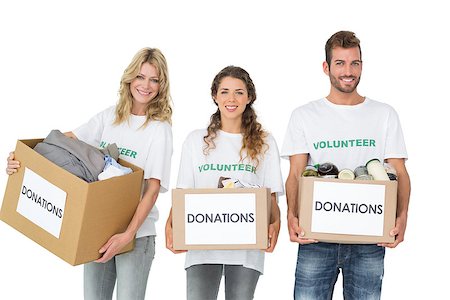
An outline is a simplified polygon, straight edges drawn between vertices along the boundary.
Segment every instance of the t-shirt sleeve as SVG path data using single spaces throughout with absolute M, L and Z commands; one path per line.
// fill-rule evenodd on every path
M 168 192 L 170 181 L 171 160 L 173 151 L 173 139 L 171 127 L 167 122 L 161 122 L 161 125 L 156 128 L 152 138 L 153 140 L 150 146 L 144 170 L 144 178 L 148 179 L 152 178 L 160 180 L 160 193 Z
M 177 188 L 195 188 L 195 183 L 193 169 L 192 145 L 192 140 L 191 142 L 192 135 L 184 141 L 182 148 L 179 168 L 177 184 Z
M 97 114 L 93 117 L 86 123 L 73 130 L 73 132 L 78 139 L 83 141 L 93 146 L 98 148 L 100 144 L 103 131 L 105 126 L 104 122 L 105 118 L 105 114 L 107 114 L 110 109 L 108 109 Z
M 265 167 L 264 182 L 263 186 L 271 188 L 271 193 L 277 193 L 279 196 L 284 194 L 283 181 L 281 172 L 279 151 L 275 140 L 272 136 L 268 136 L 267 142 L 269 147 L 265 155 Z
M 385 150 L 385 155 L 384 159 L 393 158 L 403 158 L 407 159 L 407 152 L 402 129 L 398 115 L 395 110 L 391 108 L 389 113 L 388 124 L 387 128 Z
M 298 154 L 309 153 L 309 152 L 301 120 L 301 115 L 299 109 L 295 109 L 291 115 L 285 135 L 284 141 L 281 152 L 281 157 L 289 160 L 289 156 Z

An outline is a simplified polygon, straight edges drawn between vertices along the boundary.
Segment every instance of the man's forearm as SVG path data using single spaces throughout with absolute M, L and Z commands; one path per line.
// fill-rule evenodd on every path
M 288 218 L 293 216 L 296 217 L 298 216 L 298 199 L 299 183 L 297 179 L 294 175 L 289 175 L 286 182 L 286 196 L 287 200 L 288 212 L 287 211 Z

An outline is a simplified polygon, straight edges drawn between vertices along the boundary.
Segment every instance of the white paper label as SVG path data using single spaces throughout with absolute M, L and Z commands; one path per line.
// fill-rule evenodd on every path
M 64 214 L 67 193 L 46 180 L 28 168 L 25 168 L 24 176 L 17 207 L 17 212 L 38 226 L 42 228 L 57 238 L 59 238 Z
M 383 236 L 384 211 L 385 207 L 385 186 L 381 185 L 340 183 L 326 182 L 315 182 L 314 185 L 312 209 L 312 218 L 311 231 L 318 233 L 347 234 L 356 235 L 379 236 Z
M 185 241 L 186 245 L 225 244 L 256 244 L 256 198 L 254 193 L 238 194 L 185 194 Z

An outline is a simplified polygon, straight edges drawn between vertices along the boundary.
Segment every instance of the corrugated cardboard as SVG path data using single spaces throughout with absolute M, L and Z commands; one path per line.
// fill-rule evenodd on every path
M 133 169 L 133 173 L 92 183 L 88 183 L 56 165 L 32 149 L 41 139 L 19 140 L 16 145 L 15 158 L 22 163 L 16 174 L 9 176 L 0 215 L 0 219 L 53 253 L 71 265 L 76 265 L 92 261 L 100 257 L 98 251 L 108 240 L 112 235 L 125 231 L 135 211 L 140 199 L 141 187 L 143 176 L 143 170 L 131 164 L 119 159 L 119 163 Z M 24 174 L 26 167 L 67 193 L 64 212 L 59 239 L 17 212 L 18 199 L 21 192 Z M 131 243 L 121 250 L 124 252 L 132 250 L 134 245 Z M 4 244 L 3 247 L 13 247 L 13 244 Z
M 176 189 L 172 190 L 172 207 L 173 245 L 175 250 L 190 250 L 194 249 L 199 250 L 214 249 L 218 250 L 235 249 L 266 249 L 268 245 L 268 227 L 270 223 L 271 201 L 271 193 L 269 188 L 230 188 L 228 189 Z M 185 199 L 186 195 L 199 195 L 197 194 L 206 195 L 228 194 L 231 198 L 235 194 L 254 194 L 256 201 L 256 243 L 252 244 L 211 244 L 207 243 L 186 245 L 186 237 L 185 226 L 186 222 Z M 214 232 L 214 235 L 220 235 L 222 232 Z M 233 212 L 233 207 L 226 208 Z M 208 240 L 209 237 L 204 237 Z
M 374 243 L 390 243 L 394 242 L 395 238 L 389 235 L 389 231 L 395 227 L 397 196 L 397 181 L 354 180 L 327 179 L 314 177 L 301 177 L 300 181 L 299 200 L 299 222 L 305 233 L 304 237 L 326 242 L 367 244 Z M 314 206 L 314 185 L 318 182 L 327 182 L 351 184 L 352 186 L 361 185 L 378 185 L 384 187 L 385 191 L 385 198 L 380 200 L 384 205 L 384 219 L 383 232 L 382 236 L 346 234 L 341 234 L 321 232 L 311 232 L 312 217 Z M 347 195 L 335 192 L 329 202 L 345 202 Z

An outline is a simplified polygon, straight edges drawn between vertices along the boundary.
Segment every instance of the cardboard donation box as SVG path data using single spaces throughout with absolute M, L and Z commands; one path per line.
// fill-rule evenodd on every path
M 299 202 L 299 215 L 300 225 L 305 233 L 305 237 L 326 242 L 349 243 L 367 244 L 372 243 L 389 243 L 394 242 L 395 238 L 389 235 L 390 230 L 395 227 L 397 196 L 397 181 L 353 180 L 328 179 L 313 177 L 302 177 L 300 181 Z
M 172 189 L 172 214 L 173 236 L 173 248 L 179 250 L 204 249 L 223 249 L 265 249 L 268 245 L 268 227 L 270 222 L 271 196 L 270 188 L 227 188 L 223 189 Z
M 16 174 L 9 176 L 0 214 L 0 219 L 70 264 L 76 265 L 95 260 L 102 256 L 97 252 L 108 240 L 112 235 L 125 231 L 135 211 L 140 199 L 143 170 L 131 164 L 119 159 L 120 164 L 132 168 L 133 172 L 129 174 L 100 181 L 88 183 L 53 163 L 33 150 L 34 146 L 43 139 L 19 140 L 16 145 L 15 158 L 22 163 Z M 129 243 L 121 252 L 133 250 L 133 243 Z

